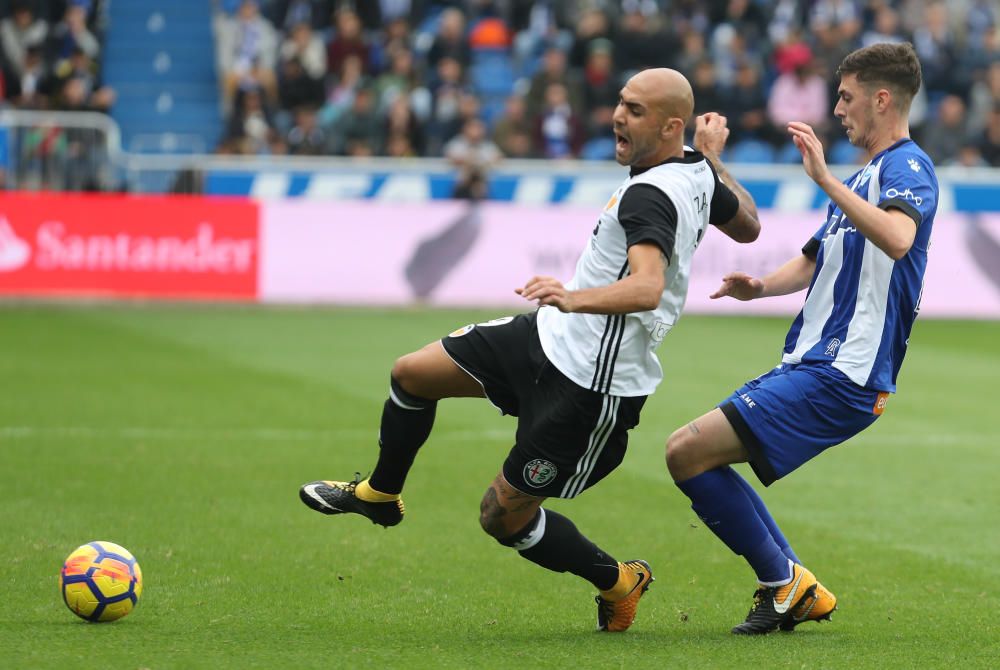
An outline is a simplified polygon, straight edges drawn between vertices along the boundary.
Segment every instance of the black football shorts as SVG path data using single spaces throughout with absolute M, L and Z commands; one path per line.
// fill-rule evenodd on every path
M 446 353 L 464 370 L 481 384 L 489 401 L 503 413 L 518 417 L 516 442 L 503 465 L 504 476 L 510 485 L 526 494 L 541 497 L 573 498 L 602 479 L 622 462 L 627 448 L 627 431 L 638 424 L 640 412 L 647 397 L 619 397 L 592 391 L 571 381 L 551 364 L 543 352 L 537 332 L 536 312 L 465 326 L 441 340 Z

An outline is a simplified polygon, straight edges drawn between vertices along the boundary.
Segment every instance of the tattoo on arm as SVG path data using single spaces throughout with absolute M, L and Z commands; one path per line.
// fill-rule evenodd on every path
M 718 157 L 708 157 L 716 171 L 720 181 L 722 181 L 735 193 L 742 207 L 750 213 L 754 219 L 758 219 L 757 209 L 754 201 L 747 190 L 731 175 Z

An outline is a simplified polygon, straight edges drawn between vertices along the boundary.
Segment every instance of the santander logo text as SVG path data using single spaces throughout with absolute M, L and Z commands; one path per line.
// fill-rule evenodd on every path
M 0 194 L 0 295 L 132 297 L 180 299 L 252 300 L 257 298 L 260 257 L 259 209 L 255 202 L 231 199 L 177 198 L 158 196 L 105 196 L 48 193 L 42 194 Z
M 60 270 L 205 273 L 234 274 L 246 273 L 252 270 L 256 244 L 254 239 L 238 239 L 219 236 L 211 223 L 201 222 L 192 236 L 154 236 L 121 232 L 110 234 L 79 234 L 68 232 L 64 223 L 56 221 L 47 221 L 38 226 L 35 243 L 37 268 L 45 270 Z
M 29 244 L 18 237 L 5 217 L 0 216 L 0 272 L 9 272 L 18 270 L 26 265 L 31 257 L 31 249 Z

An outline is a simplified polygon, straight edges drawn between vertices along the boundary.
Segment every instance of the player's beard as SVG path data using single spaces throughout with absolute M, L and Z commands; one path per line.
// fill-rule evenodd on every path
M 644 161 L 655 152 L 656 148 L 652 143 L 639 141 L 633 136 L 630 140 L 627 154 L 622 165 L 635 166 L 639 163 Z
M 873 142 L 873 133 L 875 122 L 874 111 L 870 108 L 866 108 L 863 112 L 863 119 L 861 124 L 852 124 L 852 133 L 847 135 L 849 142 L 854 146 L 868 150 Z M 859 132 L 862 127 L 865 132 Z

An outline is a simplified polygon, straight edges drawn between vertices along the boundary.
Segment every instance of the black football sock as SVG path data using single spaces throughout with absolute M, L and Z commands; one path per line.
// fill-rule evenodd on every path
M 400 494 L 407 475 L 412 465 L 417 452 L 427 439 L 434 423 L 437 402 L 416 396 L 405 391 L 393 377 L 391 381 L 390 398 L 385 401 L 381 421 L 379 440 L 380 449 L 378 461 L 368 481 L 372 489 L 385 494 Z
M 618 561 L 599 548 L 579 532 L 571 520 L 555 512 L 539 508 L 537 515 L 526 527 L 513 536 L 499 541 L 502 545 L 513 547 L 525 558 L 543 567 L 556 572 L 569 572 L 585 579 L 602 591 L 610 590 L 619 580 L 619 568 Z

